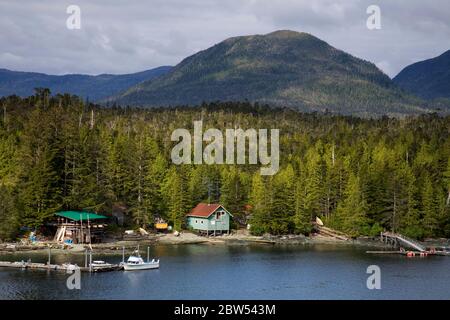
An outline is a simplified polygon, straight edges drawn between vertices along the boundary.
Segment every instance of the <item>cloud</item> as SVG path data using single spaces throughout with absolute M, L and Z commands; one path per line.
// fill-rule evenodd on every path
M 427 2 L 419 0 L 393 0 L 389 1 L 359 0 L 194 0 L 106 1 L 78 0 L 67 1 L 33 0 L 26 1 L 2 0 L 0 4 L 0 68 L 58 74 L 71 73 L 129 73 L 163 65 L 174 65 L 187 56 L 232 36 L 267 33 L 279 29 L 290 29 L 309 32 L 337 47 L 354 55 L 373 62 L 391 76 L 412 62 L 436 56 L 450 48 L 450 3 L 446 0 Z M 366 29 L 366 8 L 372 4 L 380 5 L 382 16 L 382 30 L 371 30 Z M 82 30 L 67 30 L 66 25 L 66 8 L 73 3 L 81 7 Z

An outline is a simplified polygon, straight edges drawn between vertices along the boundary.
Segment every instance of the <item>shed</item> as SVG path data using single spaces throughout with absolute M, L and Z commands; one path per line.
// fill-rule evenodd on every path
M 187 226 L 200 233 L 208 235 L 214 235 L 218 234 L 229 233 L 230 227 L 230 217 L 234 216 L 229 212 L 220 204 L 215 204 L 199 203 L 196 207 L 192 209 L 190 213 L 187 214 Z
M 54 240 L 58 242 L 79 243 L 88 243 L 100 241 L 104 231 L 105 224 L 100 221 L 102 221 L 109 218 L 108 217 L 94 213 L 85 211 L 60 211 L 55 214 L 58 218 L 58 228 L 55 235 Z

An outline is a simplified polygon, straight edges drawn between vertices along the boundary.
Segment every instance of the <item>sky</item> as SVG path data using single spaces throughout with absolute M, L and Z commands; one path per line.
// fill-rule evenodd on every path
M 270 33 L 276 30 L 286 29 L 310 33 L 336 47 L 358 57 L 374 63 L 392 78 L 408 64 L 437 56 L 450 49 L 450 1 L 444 0 L 244 0 L 55 0 L 0 0 L 0 68 L 56 74 L 78 73 L 89 74 L 111 73 L 116 74 L 137 72 L 164 65 L 175 65 L 188 56 L 233 36 Z M 371 5 L 379 6 L 381 13 L 381 29 L 369 30 L 366 24 L 368 17 L 367 8 Z M 66 23 L 69 17 L 67 9 L 71 4 L 80 7 L 80 29 L 68 29 Z

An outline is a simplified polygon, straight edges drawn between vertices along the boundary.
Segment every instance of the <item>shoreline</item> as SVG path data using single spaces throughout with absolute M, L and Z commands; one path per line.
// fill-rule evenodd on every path
M 224 245 L 235 246 L 258 245 L 315 245 L 358 246 L 365 247 L 382 248 L 386 249 L 391 247 L 373 238 L 360 238 L 347 240 L 343 240 L 332 237 L 317 235 L 310 236 L 296 235 L 274 236 L 270 235 L 262 236 L 253 236 L 246 234 L 234 234 L 209 237 L 199 236 L 189 232 L 183 232 L 178 236 L 171 234 L 152 234 L 147 239 L 133 240 L 119 240 L 91 245 L 93 251 L 102 254 L 115 254 L 120 252 L 124 246 L 126 250 L 135 248 L 139 245 L 143 246 L 150 245 L 190 245 L 194 244 L 205 245 Z M 0 254 L 17 253 L 25 253 L 46 251 L 50 248 L 53 253 L 80 254 L 84 254 L 90 245 L 83 245 L 79 244 L 70 246 L 59 243 L 51 242 L 39 242 L 32 244 L 25 244 L 18 242 L 0 244 Z

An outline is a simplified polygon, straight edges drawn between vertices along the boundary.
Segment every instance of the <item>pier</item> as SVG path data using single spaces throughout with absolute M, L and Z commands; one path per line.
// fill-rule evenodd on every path
M 401 245 L 406 248 L 414 249 L 415 250 L 419 252 L 425 252 L 427 251 L 425 247 L 416 241 L 413 240 L 402 235 L 390 232 L 383 232 L 385 233 L 381 233 L 381 241 L 388 243 L 395 247 L 399 247 Z
M 398 254 L 403 255 L 409 257 L 416 257 L 439 256 L 450 256 L 450 249 L 443 247 L 440 250 L 435 248 L 427 248 L 422 244 L 403 235 L 395 233 L 389 232 L 381 232 L 380 237 L 381 241 L 387 244 L 390 244 L 393 248 L 397 248 L 400 250 L 392 251 L 388 251 L 384 250 L 380 251 L 366 251 L 366 253 L 373 254 Z
M 51 264 L 51 248 L 48 251 L 48 261 L 45 263 L 35 263 L 31 262 L 31 259 L 26 261 L 25 260 L 12 262 L 10 261 L 0 261 L 0 267 L 22 269 L 43 270 L 52 271 L 73 272 L 74 268 L 79 268 L 83 272 L 105 272 L 123 270 L 122 264 L 112 264 L 106 263 L 103 265 L 96 264 L 92 259 L 92 251 L 88 252 L 88 250 L 85 251 L 85 261 L 84 266 L 80 266 L 73 264 L 69 263 L 59 264 Z
M 39 270 L 54 271 L 69 272 L 73 271 L 73 265 L 67 264 L 59 265 L 55 264 L 37 263 L 33 263 L 29 261 L 18 261 L 14 262 L 4 261 L 0 261 L 0 267 L 22 269 Z M 77 267 L 83 272 L 105 272 L 123 270 L 123 266 L 116 264 L 111 265 L 103 266 Z

